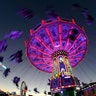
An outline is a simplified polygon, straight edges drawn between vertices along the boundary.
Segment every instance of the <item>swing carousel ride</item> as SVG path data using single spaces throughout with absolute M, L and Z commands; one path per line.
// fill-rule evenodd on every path
M 30 36 L 28 40 L 28 41 L 25 42 L 26 50 L 26 55 L 33 66 L 42 71 L 46 72 L 51 73 L 50 86 L 51 95 L 54 96 L 63 96 L 62 94 L 68 94 L 66 95 L 69 96 L 75 96 L 75 92 L 74 91 L 77 85 L 75 81 L 75 77 L 72 71 L 72 69 L 80 63 L 84 57 L 86 53 L 88 44 L 87 37 L 85 33 L 85 31 L 83 27 L 79 27 L 74 20 L 73 18 L 72 21 L 68 20 L 65 20 L 59 17 L 56 18 L 58 19 L 50 20 L 42 20 L 41 24 L 37 25 L 36 28 L 32 29 L 30 29 Z M 55 95 L 58 94 L 60 95 Z

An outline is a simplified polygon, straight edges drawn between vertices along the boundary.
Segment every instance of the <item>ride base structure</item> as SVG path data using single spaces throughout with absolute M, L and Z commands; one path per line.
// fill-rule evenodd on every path
M 58 18 L 54 20 L 42 20 L 42 23 L 41 23 L 32 30 L 31 28 L 30 31 L 30 38 L 25 42 L 26 50 L 26 55 L 33 66 L 42 71 L 46 72 L 51 73 L 50 86 L 51 96 L 76 96 L 76 86 L 78 86 L 78 85 L 75 80 L 75 77 L 72 71 L 72 68 L 76 66 L 81 62 L 84 57 L 87 50 L 87 46 L 88 44 L 87 39 L 84 28 L 83 27 L 79 27 L 75 22 L 73 18 L 72 21 L 61 19 L 60 17 L 56 17 Z

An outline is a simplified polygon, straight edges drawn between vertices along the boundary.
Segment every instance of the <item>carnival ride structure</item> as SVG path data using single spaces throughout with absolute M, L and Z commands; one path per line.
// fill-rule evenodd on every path
M 33 66 L 42 71 L 46 72 L 51 73 L 50 87 L 51 95 L 54 96 L 75 96 L 75 91 L 74 91 L 77 85 L 75 81 L 75 77 L 72 71 L 72 69 L 80 63 L 84 57 L 86 53 L 88 45 L 88 42 L 87 37 L 85 33 L 85 31 L 83 27 L 79 27 L 74 20 L 73 18 L 70 22 L 70 20 L 65 20 L 59 17 L 56 18 L 58 19 L 50 20 L 42 20 L 42 22 L 33 29 L 30 29 L 30 36 L 28 40 L 28 41 L 25 42 L 26 50 L 26 55 Z M 57 94 L 59 95 L 56 95 Z
M 26 85 L 25 81 L 22 81 L 20 89 L 20 96 L 26 96 L 27 89 L 27 85 Z

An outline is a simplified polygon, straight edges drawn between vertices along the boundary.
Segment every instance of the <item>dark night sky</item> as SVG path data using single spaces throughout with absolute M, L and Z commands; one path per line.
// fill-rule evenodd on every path
M 6 91 L 15 91 L 18 93 L 20 92 L 12 82 L 13 77 L 16 76 L 16 75 L 21 77 L 21 80 L 19 84 L 21 84 L 22 81 L 25 81 L 31 91 L 27 93 L 34 94 L 33 90 L 36 86 L 41 93 L 40 94 L 36 94 L 36 96 L 42 96 L 44 95 L 43 92 L 45 90 L 49 91 L 49 87 L 47 85 L 48 79 L 50 76 L 50 74 L 43 72 L 40 71 L 31 66 L 26 57 L 25 56 L 25 48 L 24 41 L 26 41 L 28 39 L 29 33 L 30 28 L 34 28 L 42 19 L 48 19 L 46 14 L 45 13 L 45 8 L 49 6 L 53 6 L 56 12 L 60 17 L 70 19 L 74 18 L 78 25 L 86 27 L 85 28 L 86 34 L 88 37 L 88 50 L 86 55 L 82 62 L 75 68 L 73 69 L 74 73 L 81 81 L 89 83 L 91 81 L 96 81 L 96 77 L 95 73 L 96 73 L 96 49 L 96 22 L 95 20 L 91 26 L 90 24 L 90 26 L 85 23 L 85 20 L 81 12 L 81 10 L 72 10 L 72 4 L 77 3 L 83 8 L 88 8 L 89 11 L 92 16 L 96 19 L 96 1 L 94 0 L 51 0 L 1 0 L 0 5 L 0 40 L 2 40 L 4 38 L 5 34 L 9 33 L 13 30 L 19 30 L 23 31 L 23 34 L 21 38 L 14 40 L 8 39 L 7 41 L 8 47 L 6 51 L 1 53 L 0 52 L 0 56 L 4 56 L 4 59 L 3 64 L 6 66 L 11 68 L 11 72 L 7 78 L 4 78 L 1 71 L 0 72 L 0 89 L 2 89 Z M 35 15 L 30 21 L 26 20 L 18 15 L 17 16 L 17 11 L 22 8 L 25 8 L 32 9 Z M 13 53 L 21 49 L 23 50 L 23 62 L 18 64 L 16 64 L 12 61 L 11 63 L 8 59 L 9 56 Z M 0 68 L 1 69 L 3 70 L 3 68 Z M 43 77 L 43 81 L 42 79 Z

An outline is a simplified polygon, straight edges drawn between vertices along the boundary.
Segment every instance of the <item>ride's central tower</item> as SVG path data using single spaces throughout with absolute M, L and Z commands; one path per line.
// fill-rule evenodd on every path
M 56 96 L 54 95 L 58 94 L 58 96 L 63 96 L 61 95 L 67 96 L 65 95 L 70 96 L 75 96 L 75 92 L 74 94 L 75 90 L 74 92 L 76 86 L 77 86 L 75 81 L 73 72 L 72 71 L 72 67 L 70 65 L 68 58 L 68 53 L 65 51 L 63 50 L 59 50 L 57 51 L 52 54 L 53 66 L 52 74 L 50 82 L 50 88 L 52 96 Z M 69 90 L 67 93 L 68 88 Z M 69 94 L 71 95 L 68 95 Z
M 58 76 L 61 75 L 73 75 L 71 66 L 70 65 L 68 59 L 68 53 L 66 51 L 62 50 L 59 50 L 55 52 L 52 54 L 53 65 L 52 76 L 53 78 L 57 76 L 58 74 Z
M 58 18 L 54 20 L 42 20 L 42 22 L 33 29 L 30 29 L 30 36 L 27 42 L 25 42 L 26 48 L 26 55 L 33 66 L 42 71 L 47 72 L 52 74 L 50 82 L 50 85 L 51 95 L 54 96 L 57 94 L 58 94 L 61 96 L 75 96 L 73 91 L 75 90 L 76 85 L 73 72 L 72 73 L 72 68 L 78 65 L 80 61 L 84 58 L 87 48 L 88 44 L 87 39 L 84 28 L 79 26 L 75 23 L 74 19 L 70 20 L 66 20 L 59 18 L 61 17 L 56 17 Z

